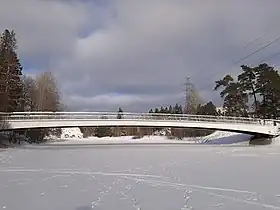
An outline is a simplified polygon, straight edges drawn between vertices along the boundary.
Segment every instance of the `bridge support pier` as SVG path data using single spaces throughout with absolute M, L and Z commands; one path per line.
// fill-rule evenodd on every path
M 274 137 L 265 136 L 258 134 L 256 134 L 249 142 L 250 145 L 268 145 L 272 143 L 272 138 Z

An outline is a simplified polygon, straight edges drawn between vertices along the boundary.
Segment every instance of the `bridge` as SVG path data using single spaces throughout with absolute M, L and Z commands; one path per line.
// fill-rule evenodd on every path
M 280 126 L 277 122 L 271 119 L 263 120 L 265 119 L 239 117 L 219 116 L 197 115 L 175 114 L 136 113 L 127 113 L 105 112 L 14 112 L 12 113 L 1 113 L 2 117 L 9 126 L 4 129 L 8 130 L 15 129 L 50 128 L 77 127 L 115 126 L 122 126 L 153 127 L 166 127 L 189 128 L 194 128 L 218 130 L 229 131 L 251 134 L 259 134 L 265 136 L 276 136 L 280 134 L 279 130 Z

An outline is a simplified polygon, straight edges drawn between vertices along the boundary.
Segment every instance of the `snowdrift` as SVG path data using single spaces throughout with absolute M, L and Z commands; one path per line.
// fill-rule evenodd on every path
M 100 138 L 96 137 L 91 137 L 79 139 L 73 139 L 75 138 L 68 139 L 64 141 L 53 141 L 52 144 L 114 144 L 133 143 L 179 143 L 183 143 L 188 144 L 195 143 L 195 141 L 170 140 L 166 138 L 168 137 L 162 136 L 144 136 L 143 138 L 135 139 L 131 136 L 122 136 L 118 137 L 104 137 Z
M 280 146 L 280 136 L 273 138 L 272 141 L 271 145 L 275 145 Z
M 236 133 L 232 132 L 217 131 L 207 136 L 200 138 L 197 142 L 197 143 L 204 144 L 234 144 L 248 142 L 253 137 L 252 135 Z
M 61 130 L 62 134 L 61 132 L 61 138 L 64 139 L 74 138 L 77 139 L 77 138 L 79 139 L 83 138 L 83 135 L 80 129 L 81 128 L 76 127 L 78 128 L 62 128 Z

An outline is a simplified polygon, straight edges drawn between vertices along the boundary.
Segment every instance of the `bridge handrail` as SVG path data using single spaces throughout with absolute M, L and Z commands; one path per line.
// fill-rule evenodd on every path
M 192 117 L 212 118 L 220 118 L 235 119 L 254 120 L 275 120 L 273 119 L 266 119 L 247 117 L 227 116 L 220 115 L 214 116 L 216 115 L 200 115 L 182 114 L 178 114 L 158 113 L 139 113 L 127 112 L 123 112 L 120 114 L 125 115 L 131 115 L 138 116 L 142 115 L 147 116 L 180 116 L 185 117 L 183 116 Z M 76 115 L 83 115 L 87 114 L 94 115 L 113 115 L 117 116 L 119 113 L 117 112 L 53 112 L 45 111 L 47 112 L 41 111 L 36 111 L 32 112 L 10 112 L 6 113 L 4 112 L 0 113 L 0 115 L 4 115 L 8 116 L 15 115 L 38 115 L 38 114 L 43 116 L 46 115 L 50 115 L 52 116 L 57 115 L 71 115 L 75 114 Z
M 126 112 L 122 113 L 114 112 L 43 112 L 20 112 L 0 113 L 0 114 L 5 116 L 6 120 L 10 121 L 21 120 L 53 120 L 51 119 L 58 120 L 104 120 L 108 119 L 109 120 L 158 120 L 175 121 L 173 120 L 179 121 L 214 122 L 242 123 L 247 124 L 261 124 L 262 121 L 272 122 L 276 120 L 272 119 L 249 118 L 243 117 L 222 116 L 202 115 L 198 115 L 178 114 L 156 113 L 136 113 Z M 123 119 L 117 119 L 118 114 L 122 115 Z M 103 116 L 105 119 L 102 119 Z

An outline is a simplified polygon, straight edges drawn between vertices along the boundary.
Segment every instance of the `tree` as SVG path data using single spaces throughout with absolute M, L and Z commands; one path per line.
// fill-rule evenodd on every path
M 95 134 L 95 128 L 93 127 L 80 127 L 80 129 L 82 133 L 84 138 L 86 138 L 90 136 L 94 136 Z
M 60 101 L 60 97 L 58 89 L 54 75 L 50 72 L 42 72 L 35 78 L 24 76 L 22 80 L 23 86 L 23 94 L 25 98 L 23 105 L 25 111 L 62 111 L 63 109 L 62 105 Z M 44 137 L 50 134 L 59 136 L 61 133 L 61 128 L 53 129 L 45 129 L 36 129 L 28 130 L 26 134 L 34 142 L 38 142 L 42 141 Z
M 267 118 L 275 118 L 279 117 L 280 105 L 280 77 L 279 73 L 267 64 L 261 64 L 257 67 L 256 67 L 258 75 L 257 80 L 256 88 L 256 92 L 259 94 L 262 99 L 259 106 L 259 113 L 262 117 Z
M 6 121 L 5 117 L 6 116 L 0 113 L 0 132 L 5 130 L 9 128 L 10 126 L 8 122 Z
M 253 97 L 254 113 L 257 114 L 258 114 L 258 108 L 259 104 L 257 98 L 257 93 L 256 89 L 258 72 L 256 68 L 254 68 L 244 65 L 241 66 L 241 67 L 243 71 L 242 73 L 238 75 L 238 83 L 239 81 L 241 88 L 242 86 L 242 90 L 248 94 L 248 95 Z
M 100 138 L 101 137 L 112 136 L 112 132 L 110 127 L 104 126 L 99 126 L 101 127 L 97 127 L 95 130 L 95 135 Z M 101 116 L 101 119 L 109 119 L 105 116 Z
M 197 113 L 199 115 L 211 115 L 215 116 L 219 114 L 218 113 L 216 109 L 216 107 L 212 102 L 211 100 L 210 102 L 209 102 L 206 104 L 201 106 L 201 105 L 198 106 Z
M 173 113 L 173 109 L 171 105 L 170 105 L 168 109 L 168 113 L 171 114 Z
M 4 136 L 4 132 L 2 131 L 4 131 L 10 127 L 9 123 L 7 122 L 5 118 L 6 118 L 4 114 L 0 113 L 0 149 L 3 145 L 4 147 L 8 146 L 2 141 L 8 137 L 5 134 Z M 10 135 L 9 138 L 9 139 L 11 143 Z
M 57 85 L 56 80 L 54 76 L 51 72 L 43 72 L 36 77 L 36 87 L 37 85 L 36 98 L 37 110 L 40 111 L 56 111 L 60 109 L 61 107 L 60 100 L 60 96 Z
M 22 80 L 23 86 L 23 95 L 25 99 L 22 105 L 25 112 L 26 111 L 37 111 L 37 100 L 36 102 L 37 90 L 36 82 L 32 77 L 28 76 L 23 76 Z
M 14 30 L 10 31 L 6 29 L 2 34 L 0 38 L 0 111 L 7 112 L 19 111 L 23 111 L 21 105 L 23 101 L 23 89 L 21 81 L 22 67 L 18 58 L 16 50 L 17 48 L 17 43 Z
M 181 105 L 180 106 L 177 104 L 176 103 L 173 109 L 173 114 L 183 114 L 183 109 Z
M 244 92 L 242 87 L 240 83 L 236 82 L 234 82 L 234 80 L 231 75 L 227 75 L 221 80 L 215 81 L 216 85 L 214 89 L 214 90 L 218 90 L 219 88 L 223 88 L 223 89 L 220 94 L 220 95 L 224 100 L 223 108 L 225 108 L 225 115 L 232 116 L 248 116 L 248 112 L 247 108 L 248 108 L 247 104 L 248 100 L 248 95 Z
M 226 115 L 239 116 L 246 116 L 251 115 L 264 118 L 276 118 L 280 117 L 280 76 L 277 70 L 265 63 L 263 63 L 255 67 L 251 67 L 244 65 L 241 66 L 242 72 L 237 76 L 238 80 L 236 83 L 230 75 L 225 76 L 222 80 L 216 81 L 216 85 L 215 90 L 223 88 L 220 94 L 224 101 L 224 107 L 226 110 Z M 248 109 L 249 105 L 249 96 L 253 98 L 253 102 L 254 110 L 251 114 Z

